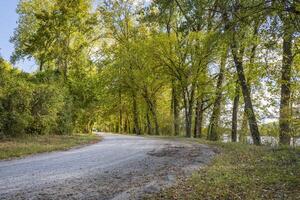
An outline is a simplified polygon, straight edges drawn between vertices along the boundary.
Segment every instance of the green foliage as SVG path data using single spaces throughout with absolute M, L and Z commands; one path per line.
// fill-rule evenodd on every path
M 42 3 L 38 0 L 31 0 L 29 1 L 20 1 L 17 11 L 20 17 L 18 26 L 11 40 L 15 45 L 15 51 L 12 57 L 13 62 L 17 61 L 25 57 L 31 57 L 35 59 L 39 65 L 40 70 L 49 69 L 58 69 L 66 77 L 70 66 L 76 64 L 79 58 L 82 54 L 86 55 L 90 40 L 93 40 L 91 35 L 95 29 L 92 29 L 96 22 L 96 16 L 91 13 L 91 0 L 68 0 L 64 1 L 56 0 L 47 0 Z
M 33 91 L 29 84 L 22 80 L 21 81 L 14 79 L 10 79 L 9 82 L 6 82 L 4 87 L 1 88 L 0 104 L 0 112 L 1 118 L 0 125 L 0 132 L 2 135 L 13 136 L 21 135 L 26 133 L 26 128 L 32 123 L 33 119 L 30 111 L 31 97 Z
M 31 115 L 33 119 L 31 124 L 27 129 L 27 134 L 39 134 L 43 135 L 51 133 L 57 125 L 58 113 L 62 111 L 63 106 L 64 102 L 63 99 L 63 95 L 57 86 L 53 85 L 40 84 L 35 86 L 33 93 L 31 98 L 32 98 L 30 106 Z
M 54 130 L 53 133 L 62 135 L 65 134 L 73 134 L 75 123 L 74 124 L 73 102 L 72 97 L 68 95 L 68 92 L 64 92 L 65 96 L 64 95 L 63 103 L 64 103 L 62 108 L 57 114 L 57 122 L 56 120 L 57 125 Z
M 279 124 L 275 122 L 271 122 L 271 123 L 264 124 L 260 126 L 260 130 L 262 135 L 265 136 L 271 136 L 278 137 L 279 129 Z
M 68 118 L 67 107 L 70 106 L 66 99 L 68 98 L 65 88 L 58 83 L 61 83 L 57 80 L 55 72 L 42 72 L 35 75 L 30 75 L 23 73 L 11 68 L 8 64 L 3 63 L 0 67 L 1 80 L 0 97 L 0 132 L 2 137 L 8 137 L 19 136 L 27 134 L 36 134 L 41 135 L 57 133 L 70 134 L 73 130 L 68 126 L 72 126 L 72 120 Z
M 26 106 L 22 111 L 16 108 L 16 112 L 19 117 L 12 117 L 21 124 L 19 130 L 14 130 L 20 134 L 69 134 L 74 131 L 87 133 L 91 132 L 93 124 L 95 123 L 99 106 L 100 96 L 100 91 L 98 75 L 95 66 L 90 57 L 90 52 L 94 50 L 94 46 L 97 36 L 95 26 L 97 22 L 97 14 L 92 12 L 92 0 L 69 0 L 65 1 L 51 0 L 45 0 L 42 5 L 39 0 L 30 0 L 28 1 L 20 1 L 17 11 L 19 15 L 19 21 L 18 26 L 11 40 L 15 45 L 15 51 L 12 57 L 12 61 L 14 62 L 27 57 L 34 58 L 39 67 L 39 72 L 30 75 L 21 73 L 17 76 L 10 72 L 6 73 L 11 77 L 12 82 L 16 82 L 17 86 L 8 85 L 9 80 L 3 80 L 7 86 L 7 91 L 1 92 L 3 99 L 3 106 L 5 98 L 15 98 L 19 95 L 26 99 L 19 98 L 20 103 L 15 102 L 13 106 L 18 107 L 23 101 Z M 9 108 L 4 106 L 1 113 L 9 115 Z M 8 129 L 4 127 L 1 132 L 6 132 L 5 135 L 12 135 L 12 133 L 7 133 Z M 14 94 L 11 87 L 16 89 L 21 94 Z M 14 124 L 9 124 L 5 127 L 14 127 Z M 19 77 L 24 76 L 21 83 Z M 6 120 L 14 122 L 9 119 Z

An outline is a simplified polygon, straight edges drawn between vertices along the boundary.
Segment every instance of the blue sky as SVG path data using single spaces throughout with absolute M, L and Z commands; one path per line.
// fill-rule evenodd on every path
M 14 49 L 14 45 L 9 42 L 10 38 L 13 34 L 14 30 L 17 26 L 18 16 L 16 12 L 17 5 L 19 1 L 20 0 L 0 0 L 0 28 L 1 26 L 0 33 L 0 53 L 3 58 L 7 60 L 9 60 L 10 57 Z M 24 71 L 29 72 L 35 71 L 36 70 L 36 66 L 33 61 L 31 61 L 25 60 L 24 62 L 20 62 L 16 64 L 16 66 Z

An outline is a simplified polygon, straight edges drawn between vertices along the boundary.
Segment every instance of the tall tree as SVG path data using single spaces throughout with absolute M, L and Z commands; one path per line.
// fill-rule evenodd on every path
M 216 88 L 216 92 L 215 99 L 209 125 L 207 138 L 214 141 L 218 140 L 219 135 L 218 131 L 219 127 L 219 122 L 220 118 L 221 108 L 223 93 L 223 85 L 225 68 L 227 59 L 228 51 L 229 50 L 225 49 L 221 57 L 220 66 Z
M 283 31 L 282 56 L 281 81 L 281 88 L 280 111 L 280 116 L 279 120 L 280 130 L 280 143 L 282 144 L 289 145 L 291 137 L 291 117 L 292 119 L 290 107 L 291 101 L 291 75 L 293 60 L 294 55 L 292 51 L 293 45 L 293 37 L 295 30 L 295 24 L 293 24 L 293 21 L 296 20 L 292 13 L 279 12 L 279 15 L 283 24 L 282 27 Z M 279 3 L 279 9 L 284 11 L 285 10 L 296 10 L 296 1 L 290 1 L 286 0 Z M 276 2 L 275 5 L 276 7 Z
M 20 16 L 18 26 L 12 39 L 15 45 L 15 51 L 11 61 L 16 61 L 25 57 L 31 57 L 35 59 L 39 65 L 40 70 L 57 68 L 66 79 L 67 77 L 68 69 L 74 64 L 78 63 L 78 58 L 89 57 L 88 52 L 94 38 L 93 33 L 96 22 L 96 15 L 92 14 L 92 4 L 90 0 L 68 0 L 64 1 L 52 0 L 45 0 L 42 5 L 39 0 L 32 0 L 28 1 L 20 1 L 17 11 Z
M 240 82 L 236 81 L 235 92 L 233 104 L 232 117 L 232 129 L 231 138 L 232 142 L 237 142 L 238 129 L 237 124 L 238 126 L 238 111 L 240 95 L 240 88 L 239 83 Z

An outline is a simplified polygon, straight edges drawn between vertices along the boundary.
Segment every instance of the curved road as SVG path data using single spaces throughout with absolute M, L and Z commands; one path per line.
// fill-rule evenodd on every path
M 45 153 L 11 161 L 0 161 L 0 199 L 138 199 L 157 192 L 163 187 L 167 187 L 174 183 L 178 177 L 189 175 L 194 170 L 209 162 L 215 153 L 213 149 L 203 145 L 173 141 L 122 135 L 102 134 L 104 138 L 101 142 L 93 145 L 62 152 Z

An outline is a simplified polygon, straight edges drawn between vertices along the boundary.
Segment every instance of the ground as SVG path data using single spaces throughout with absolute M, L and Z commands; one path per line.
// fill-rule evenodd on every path
M 236 143 L 209 143 L 218 147 L 222 153 L 218 154 L 209 165 L 194 174 L 191 178 L 179 180 L 175 185 L 167 189 L 150 199 L 160 200 L 181 199 L 190 199 L 194 200 L 201 199 L 228 199 L 232 200 L 236 199 L 251 200 L 278 199 L 295 200 L 300 199 L 300 148 L 282 147 L 254 146 Z M 203 143 L 207 142 L 199 140 Z
M 152 199 L 159 200 L 180 199 L 184 200 L 205 199 L 241 199 L 245 200 L 260 199 L 286 199 L 295 200 L 300 199 L 300 148 L 259 146 L 231 143 L 208 142 L 203 140 L 167 137 L 144 137 L 104 134 L 102 142 L 68 151 L 47 153 L 32 156 L 21 159 L 6 161 L 0 161 L 0 199 L 112 199 L 117 200 L 130 199 Z
M 56 152 L 32 156 L 22 159 L 0 162 L 0 199 L 141 199 L 159 192 L 160 190 L 171 186 L 177 181 L 179 177 L 185 177 L 191 174 L 195 170 L 208 164 L 218 151 L 216 148 L 194 142 L 188 142 L 131 136 L 115 135 L 105 134 L 101 142 L 96 144 L 63 152 Z

